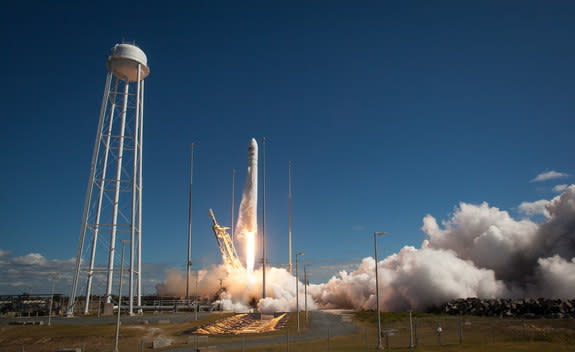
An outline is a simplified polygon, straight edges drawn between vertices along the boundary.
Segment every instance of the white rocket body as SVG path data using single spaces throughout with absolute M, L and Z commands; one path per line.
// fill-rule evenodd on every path
M 237 225 L 235 231 L 239 238 L 246 239 L 244 244 L 246 251 L 246 267 L 249 271 L 253 270 L 254 262 L 253 253 L 248 252 L 254 249 L 253 241 L 257 230 L 257 201 L 258 179 L 258 145 L 255 139 L 252 138 L 248 150 L 248 165 L 246 182 L 240 206 Z

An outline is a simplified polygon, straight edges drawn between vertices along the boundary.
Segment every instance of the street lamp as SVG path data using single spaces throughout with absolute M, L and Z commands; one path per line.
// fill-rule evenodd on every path
M 304 265 L 304 292 L 305 306 L 304 304 L 305 310 L 305 317 L 306 323 L 308 320 L 308 314 L 307 295 L 307 287 L 309 284 L 308 280 L 307 267 L 310 265 Z
M 199 270 L 200 269 L 196 270 L 195 285 L 195 319 L 197 322 L 198 318 L 198 309 L 199 311 L 198 302 L 198 282 Z
M 377 246 L 377 242 L 376 240 L 377 236 L 384 236 L 389 234 L 383 232 L 373 232 L 374 249 L 375 265 L 376 287 L 376 305 L 377 309 L 378 329 L 378 343 L 377 350 L 384 350 L 382 343 L 381 334 L 381 323 L 380 310 L 379 295 L 378 272 L 378 265 Z
M 123 280 L 124 258 L 124 251 L 125 245 L 126 243 L 130 243 L 130 240 L 122 240 L 121 243 L 122 244 L 121 259 L 120 282 L 119 282 L 118 305 L 118 309 L 116 327 L 115 343 L 115 347 L 114 352 L 119 352 L 119 336 L 120 320 L 121 308 L 122 290 Z
M 54 296 L 54 292 L 55 284 L 57 278 L 55 275 L 52 279 L 51 292 L 50 304 L 49 309 L 48 326 L 51 326 L 51 321 L 53 305 Z
M 194 152 L 195 142 L 190 145 L 191 149 L 190 154 L 190 172 L 189 187 L 188 210 L 188 245 L 187 249 L 188 251 L 187 256 L 186 273 L 187 271 L 186 280 L 186 303 L 189 308 L 189 303 L 190 299 L 189 294 L 189 283 L 191 271 L 192 263 L 192 196 L 193 176 L 194 156 Z
M 299 335 L 300 330 L 300 326 L 299 307 L 299 286 L 298 281 L 299 283 L 298 268 L 298 262 L 299 256 L 303 256 L 305 252 L 300 252 L 296 254 L 296 301 L 297 321 L 297 331 Z

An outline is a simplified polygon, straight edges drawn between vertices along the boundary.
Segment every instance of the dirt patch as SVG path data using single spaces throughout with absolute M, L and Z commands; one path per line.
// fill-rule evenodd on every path
M 163 329 L 157 327 L 141 326 L 127 326 L 123 329 L 130 330 L 135 330 L 139 331 L 143 334 L 142 338 L 150 338 L 162 335 L 164 331 Z

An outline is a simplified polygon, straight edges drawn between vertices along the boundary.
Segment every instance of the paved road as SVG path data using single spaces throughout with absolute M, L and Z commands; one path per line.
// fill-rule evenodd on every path
M 356 331 L 357 326 L 349 321 L 345 321 L 345 312 L 337 311 L 316 311 L 310 312 L 311 318 L 310 327 L 299 335 L 293 336 L 289 336 L 289 342 L 308 341 L 327 337 L 328 336 L 337 336 L 350 334 Z M 273 344 L 286 344 L 286 335 L 280 336 L 268 337 L 255 340 L 250 340 L 220 344 L 217 345 L 220 350 L 237 348 L 241 348 L 242 344 L 246 347 Z M 166 352 L 189 352 L 194 351 L 193 346 L 180 347 L 167 350 Z
M 135 316 L 121 315 L 121 320 L 124 325 L 135 324 L 141 324 L 145 321 L 151 324 L 157 323 L 161 320 L 168 321 L 171 323 L 181 323 L 195 320 L 195 314 L 190 312 L 181 312 L 179 313 L 169 313 L 147 314 L 142 316 L 136 315 Z M 78 316 L 71 318 L 57 316 L 52 318 L 50 322 L 54 325 L 85 325 L 108 324 L 116 324 L 117 316 L 107 316 L 103 317 L 91 316 Z M 36 317 L 4 318 L 0 318 L 0 325 L 6 325 L 12 322 L 25 322 L 42 321 L 47 325 L 48 317 Z M 221 314 L 214 312 L 198 312 L 198 318 L 200 318 L 214 314 Z

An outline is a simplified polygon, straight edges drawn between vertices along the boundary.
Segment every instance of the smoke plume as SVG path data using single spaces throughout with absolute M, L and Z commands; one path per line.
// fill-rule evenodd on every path
M 420 310 L 458 298 L 476 297 L 483 298 L 517 298 L 524 297 L 575 298 L 575 185 L 571 185 L 561 194 L 545 203 L 545 218 L 540 224 L 528 219 L 514 219 L 508 212 L 484 203 L 476 205 L 461 202 L 449 220 L 439 223 L 432 215 L 424 216 L 422 230 L 427 235 L 419 249 L 409 245 L 378 263 L 381 306 L 383 310 L 396 311 L 411 309 Z M 257 307 L 265 312 L 282 311 L 296 311 L 295 278 L 284 269 L 268 267 L 266 299 L 261 299 L 261 271 L 231 270 L 222 265 L 200 275 L 201 294 L 214 294 L 219 287 L 218 278 L 224 278 L 225 293 L 219 297 L 225 308 L 238 311 L 251 309 L 257 301 Z M 308 286 L 308 305 L 310 309 L 329 308 L 375 309 L 375 260 L 369 257 L 363 259 L 357 270 L 350 272 L 342 271 L 325 283 Z M 165 283 L 158 285 L 158 294 L 170 291 L 175 286 L 181 296 L 185 290 L 185 281 L 181 275 L 176 279 L 170 275 Z M 304 303 L 303 286 L 300 282 L 300 309 Z
M 527 219 L 515 220 L 506 212 L 485 203 L 478 205 L 461 203 L 450 219 L 439 226 L 435 218 L 429 214 L 424 218 L 422 229 L 427 237 L 423 242 L 421 248 L 405 247 L 399 252 L 379 262 L 381 303 L 384 310 L 421 309 L 453 299 L 472 297 L 488 298 L 509 297 L 528 297 L 573 298 L 575 288 L 575 185 L 545 204 L 546 219 L 541 225 Z M 341 272 L 326 283 L 309 287 L 313 298 L 320 307 L 342 307 L 358 309 L 374 309 L 376 305 L 375 298 L 375 264 L 373 258 L 365 258 L 357 271 L 351 273 Z
M 210 300 L 217 300 L 221 303 L 224 310 L 239 312 L 246 312 L 256 309 L 265 313 L 296 311 L 296 280 L 286 269 L 270 267 L 266 271 L 266 298 L 262 300 L 262 274 L 261 269 L 250 272 L 243 268 L 239 269 L 233 269 L 225 265 L 221 265 L 207 270 L 200 270 L 198 274 L 198 295 L 202 298 Z M 186 284 L 185 273 L 173 270 L 168 273 L 166 281 L 155 286 L 159 296 L 184 296 L 186 291 Z M 303 283 L 299 280 L 298 285 L 300 310 L 304 310 L 306 297 Z M 189 292 L 195 296 L 195 285 L 196 275 L 191 274 Z M 308 309 L 316 309 L 317 307 L 308 291 L 307 300 Z

